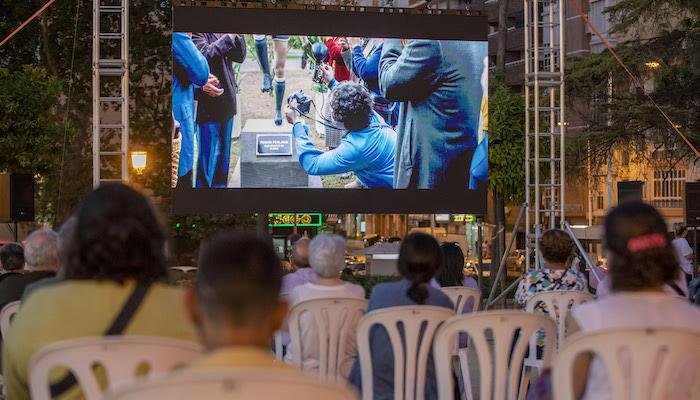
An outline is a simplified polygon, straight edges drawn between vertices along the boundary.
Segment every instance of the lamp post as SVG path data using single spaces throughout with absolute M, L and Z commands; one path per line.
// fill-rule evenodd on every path
M 147 161 L 147 151 L 132 151 L 131 156 L 132 166 L 135 171 L 137 175 L 142 175 L 146 167 Z

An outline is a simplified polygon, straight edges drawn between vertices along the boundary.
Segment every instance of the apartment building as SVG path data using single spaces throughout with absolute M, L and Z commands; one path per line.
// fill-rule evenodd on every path
M 685 182 L 700 181 L 700 166 L 689 163 L 682 163 L 672 166 L 664 161 L 664 153 L 675 149 L 657 150 L 652 156 L 652 148 L 637 149 L 615 149 L 608 164 L 593 168 L 582 165 L 586 172 L 583 177 L 572 178 L 566 185 L 566 205 L 565 212 L 570 223 L 583 226 L 598 225 L 609 208 L 618 203 L 618 182 L 643 181 L 643 198 L 660 209 L 670 224 L 684 222 Z M 515 92 L 524 92 L 524 1 L 509 0 L 507 12 L 507 31 L 505 65 L 506 84 Z M 606 51 L 603 41 L 591 31 L 577 9 L 567 0 L 565 6 L 566 17 L 565 22 L 566 51 L 567 57 L 585 57 L 590 54 Z M 625 39 L 610 32 L 612 24 L 603 10 L 619 0 L 584 0 L 579 3 L 583 11 L 608 44 L 614 46 Z M 484 11 L 488 17 L 490 31 L 488 36 L 490 64 L 495 67 L 498 35 L 498 0 L 485 0 Z M 595 117 L 595 107 L 590 107 L 591 114 L 584 118 L 573 113 L 567 115 L 569 136 L 577 135 L 586 128 L 586 122 Z M 592 104 L 599 100 L 592 93 L 591 98 L 576 100 Z M 509 222 L 513 223 L 517 212 L 516 207 L 509 214 Z M 654 82 L 646 82 L 650 87 Z

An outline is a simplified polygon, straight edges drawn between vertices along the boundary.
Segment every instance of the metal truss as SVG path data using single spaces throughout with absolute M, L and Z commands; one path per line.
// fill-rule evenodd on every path
M 129 106 L 129 92 L 128 51 L 129 39 L 128 0 L 93 0 L 93 53 L 92 57 L 93 91 L 92 137 L 93 141 L 93 186 L 99 186 L 102 182 L 115 181 L 120 182 L 128 180 Z

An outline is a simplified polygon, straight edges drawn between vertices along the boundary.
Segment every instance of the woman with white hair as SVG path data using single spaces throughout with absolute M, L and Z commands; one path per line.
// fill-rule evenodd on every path
M 344 268 L 345 252 L 345 241 L 339 236 L 335 235 L 321 234 L 310 241 L 309 248 L 309 263 L 318 277 L 316 281 L 295 287 L 289 297 L 290 307 L 307 300 L 330 298 L 350 298 L 365 299 L 365 293 L 361 286 L 346 282 L 340 279 L 340 271 Z M 309 315 L 302 315 L 300 319 L 302 350 L 302 365 L 304 370 L 317 371 L 319 363 L 318 338 L 315 323 Z M 347 378 L 357 353 L 356 349 L 355 326 L 348 330 L 353 333 L 346 336 L 346 353 L 340 369 L 343 376 Z M 289 363 L 294 362 L 300 351 L 291 344 L 284 359 Z

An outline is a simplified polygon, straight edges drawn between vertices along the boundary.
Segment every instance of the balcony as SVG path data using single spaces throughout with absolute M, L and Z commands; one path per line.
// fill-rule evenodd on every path
M 678 209 L 683 208 L 684 204 L 683 199 L 652 199 L 651 204 L 655 207 L 661 209 Z

